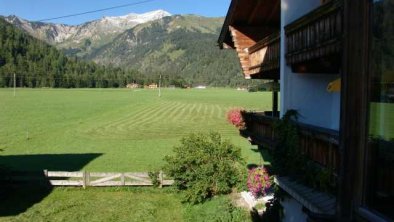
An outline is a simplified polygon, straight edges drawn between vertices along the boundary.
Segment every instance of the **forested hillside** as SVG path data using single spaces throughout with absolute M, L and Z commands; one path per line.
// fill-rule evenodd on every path
M 212 86 L 245 86 L 252 82 L 243 79 L 236 55 L 233 51 L 221 50 L 217 47 L 216 42 L 224 18 L 208 18 L 191 15 L 174 15 L 140 24 L 122 33 L 105 45 L 93 44 L 94 39 L 84 38 L 84 46 L 75 45 L 76 48 L 65 48 L 61 46 L 65 42 L 54 43 L 45 38 L 38 40 L 29 35 L 42 36 L 41 29 L 34 29 L 36 23 L 10 16 L 7 22 L 0 18 L 0 27 L 2 31 L 0 35 L 0 87 L 8 87 L 13 86 L 13 75 L 16 74 L 16 86 L 21 87 L 61 87 L 65 88 L 82 87 L 123 87 L 132 82 L 143 84 L 157 83 L 160 77 L 164 86 L 174 85 L 179 87 L 200 84 Z M 7 23 L 13 21 L 23 21 L 23 25 L 17 23 L 13 25 Z M 45 26 L 55 26 L 50 24 L 40 23 L 40 27 Z M 48 28 L 48 32 L 56 32 L 53 30 Z M 56 33 L 46 33 L 51 36 Z M 82 53 L 83 57 L 77 56 Z
M 170 17 L 165 17 L 159 20 L 139 25 L 121 34 L 110 43 L 95 51 L 87 58 L 102 64 L 109 64 L 128 68 L 132 67 L 143 73 L 153 75 L 161 75 L 171 79 L 177 79 L 182 80 L 188 83 L 205 84 L 215 86 L 234 86 L 248 84 L 242 77 L 239 63 L 235 53 L 229 50 L 220 50 L 216 43 L 223 20 L 222 18 L 208 18 L 197 16 L 188 15 L 188 16 L 175 15 Z
M 0 19 L 0 57 L 0 87 L 8 87 L 13 86 L 13 78 L 15 73 L 16 79 L 16 85 L 19 87 L 63 87 L 67 88 L 72 87 L 121 87 L 130 82 L 137 79 L 143 79 L 136 71 L 126 71 L 120 68 L 98 65 L 93 62 L 82 61 L 75 57 L 67 57 L 61 52 L 54 47 L 47 44 L 42 41 L 35 39 L 24 32 L 14 27 L 2 19 Z

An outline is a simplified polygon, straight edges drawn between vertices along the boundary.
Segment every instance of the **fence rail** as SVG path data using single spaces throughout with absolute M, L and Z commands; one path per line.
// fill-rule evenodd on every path
M 285 27 L 286 43 L 286 60 L 287 64 L 292 66 L 293 71 L 298 72 L 308 72 L 308 66 L 309 68 L 309 72 L 315 73 L 336 73 L 339 71 L 340 57 L 342 45 L 343 27 L 343 0 L 333 0 L 326 3 L 289 24 Z M 317 63 L 321 60 L 324 60 L 324 62 Z
M 151 178 L 147 172 L 95 172 L 79 171 L 75 172 L 59 171 L 53 171 L 43 170 L 45 171 L 29 172 L 10 172 L 1 178 L 10 182 L 24 183 L 33 182 L 38 182 L 55 186 L 71 186 L 94 187 L 119 186 L 154 186 Z M 161 170 L 157 179 L 159 183 L 159 187 L 173 185 L 174 180 L 167 179 L 165 174 Z
M 339 132 L 335 130 L 327 129 L 306 124 L 296 123 L 299 130 L 300 146 L 300 152 L 307 156 L 311 160 L 323 166 L 332 169 L 336 173 L 338 173 L 340 163 L 339 140 Z M 261 145 L 272 148 L 277 144 L 277 132 L 275 132 L 274 123 L 279 119 L 268 116 L 261 112 L 245 112 L 243 115 L 246 125 L 246 135 L 257 145 Z

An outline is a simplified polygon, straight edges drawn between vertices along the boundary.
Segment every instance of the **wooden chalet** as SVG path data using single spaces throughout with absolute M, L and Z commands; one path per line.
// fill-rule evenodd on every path
M 273 124 L 289 110 L 297 110 L 299 117 L 296 123 L 299 130 L 300 142 L 300 152 L 319 167 L 329 169 L 337 190 L 330 194 L 314 190 L 290 178 L 278 176 L 275 182 L 293 198 L 283 204 L 285 208 L 284 221 L 394 221 L 394 122 L 394 104 L 392 99 L 394 90 L 394 67 L 387 64 L 394 64 L 394 30 L 391 23 L 394 18 L 394 8 L 391 0 L 264 0 L 232 0 L 218 40 L 219 47 L 225 49 L 234 49 L 238 56 L 245 79 L 260 79 L 280 81 L 280 102 L 277 93 L 273 93 L 273 103 L 272 110 L 257 112 L 245 112 L 246 129 L 241 133 L 261 148 L 275 149 L 277 136 Z M 274 115 L 277 111 L 280 103 L 280 115 Z

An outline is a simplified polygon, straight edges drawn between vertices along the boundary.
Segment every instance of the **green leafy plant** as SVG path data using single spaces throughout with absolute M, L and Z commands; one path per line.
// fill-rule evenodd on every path
M 273 152 L 274 162 L 273 167 L 277 174 L 294 176 L 300 179 L 304 183 L 309 186 L 324 191 L 331 191 L 335 190 L 335 183 L 332 183 L 332 169 L 327 169 L 308 159 L 305 155 L 300 152 L 299 131 L 296 122 L 298 118 L 298 114 L 296 110 L 288 110 L 281 120 L 277 121 L 275 125 L 275 129 L 277 134 L 277 139 L 278 143 Z
M 281 120 L 277 121 L 274 127 L 277 134 L 277 139 L 278 143 L 274 150 L 273 155 L 275 163 L 275 169 L 281 174 L 296 174 L 302 168 L 305 161 L 305 157 L 300 153 L 299 142 L 299 134 L 297 126 L 295 122 L 298 118 L 298 114 L 296 110 L 288 110 L 285 114 Z
M 159 174 L 161 173 L 158 171 L 152 171 L 148 172 L 148 174 L 151 180 L 154 187 L 159 187 L 160 185 Z
M 175 181 L 175 185 L 177 189 L 183 191 L 185 201 L 193 203 L 199 203 L 216 195 L 230 193 L 235 186 L 242 181 L 242 174 L 244 161 L 241 157 L 241 150 L 230 142 L 222 139 L 219 133 L 212 133 L 208 134 L 192 134 L 186 137 L 181 140 L 181 145 L 174 148 L 174 155 L 165 157 L 166 164 L 165 169 L 169 176 L 173 177 Z

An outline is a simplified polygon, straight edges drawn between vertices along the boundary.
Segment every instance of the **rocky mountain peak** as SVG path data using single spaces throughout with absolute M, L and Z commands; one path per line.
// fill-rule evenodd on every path
M 120 16 L 106 16 L 99 20 L 97 21 L 100 23 L 113 26 L 120 27 L 132 28 L 131 26 L 138 24 L 144 23 L 155 20 L 160 19 L 167 16 L 171 16 L 172 15 L 168 12 L 163 10 L 154 10 L 156 11 L 152 11 L 145 13 L 141 14 L 131 13 L 126 15 Z
M 121 33 L 126 30 L 135 27 L 136 25 L 160 19 L 167 16 L 172 16 L 169 12 L 162 10 L 156 10 L 140 14 L 132 13 L 121 16 L 107 16 L 97 20 L 91 21 L 78 25 L 67 25 L 50 23 L 36 22 L 26 20 L 13 15 L 5 17 L 6 21 L 26 31 L 35 37 L 45 41 L 50 44 L 56 45 L 62 47 L 66 47 L 78 45 L 83 43 L 85 39 L 90 39 L 94 45 L 101 44 L 111 41 L 116 35 Z

